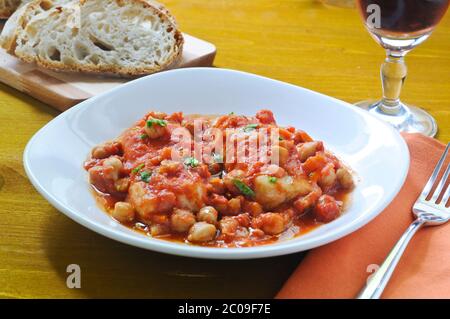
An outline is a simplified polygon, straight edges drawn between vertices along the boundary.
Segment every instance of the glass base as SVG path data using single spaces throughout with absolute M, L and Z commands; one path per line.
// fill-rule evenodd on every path
M 421 133 L 428 136 L 433 137 L 437 134 L 437 124 L 433 117 L 425 111 L 419 108 L 402 104 L 399 113 L 394 115 L 383 113 L 379 107 L 380 101 L 364 101 L 355 104 L 355 105 L 364 109 L 382 120 L 391 124 L 400 132 Z

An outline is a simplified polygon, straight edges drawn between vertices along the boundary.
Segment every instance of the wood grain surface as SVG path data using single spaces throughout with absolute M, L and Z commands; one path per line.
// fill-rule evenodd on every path
M 302 254 L 248 261 L 212 261 L 183 258 L 154 253 L 127 246 L 105 238 L 86 229 L 67 218 L 52 207 L 36 192 L 26 178 L 22 165 L 23 148 L 35 132 L 58 114 L 52 108 L 4 85 L 0 86 L 0 297 L 16 298 L 115 297 L 272 297 L 301 259 Z M 328 8 L 313 0 L 165 0 L 179 21 L 183 31 L 216 44 L 219 50 L 215 66 L 244 70 L 296 84 L 351 102 L 380 96 L 379 68 L 384 53 L 365 31 L 355 9 Z M 445 142 L 450 140 L 450 18 L 448 14 L 430 39 L 410 54 L 407 60 L 410 74 L 404 89 L 403 100 L 423 107 L 436 117 L 440 129 L 438 138 Z M 66 266 L 74 263 L 80 265 L 82 273 L 81 289 L 67 289 L 66 284 Z

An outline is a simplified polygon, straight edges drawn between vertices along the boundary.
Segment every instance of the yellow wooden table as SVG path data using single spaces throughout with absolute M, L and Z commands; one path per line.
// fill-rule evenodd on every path
M 253 261 L 213 261 L 182 258 L 155 253 L 128 246 L 105 238 L 78 225 L 50 206 L 31 186 L 22 168 L 22 153 L 27 142 L 35 132 L 59 113 L 45 105 L 4 85 L 0 87 L 0 297 L 24 298 L 75 297 L 272 297 L 301 259 L 301 254 Z M 385 52 L 367 35 L 355 9 L 327 8 L 312 0 L 166 0 L 166 4 L 172 9 L 184 31 L 214 43 L 218 46 L 217 66 L 248 71 L 303 86 L 351 102 L 380 96 L 379 67 Z M 410 73 L 402 96 L 404 100 L 423 107 L 437 119 L 440 129 L 438 139 L 447 142 L 450 137 L 450 14 L 444 20 L 429 40 L 410 54 L 407 60 Z M 81 289 L 69 289 L 66 285 L 66 266 L 73 263 L 81 265 Z

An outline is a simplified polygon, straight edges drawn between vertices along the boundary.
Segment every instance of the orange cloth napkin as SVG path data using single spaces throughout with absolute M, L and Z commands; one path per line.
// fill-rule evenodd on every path
M 311 251 L 287 281 L 275 298 L 354 298 L 360 290 L 373 270 L 373 265 L 380 265 L 394 245 L 413 220 L 411 209 L 442 154 L 445 146 L 436 140 L 417 134 L 402 134 L 410 149 L 411 163 L 407 179 L 400 192 L 393 202 L 374 220 L 359 230 L 339 240 Z M 450 298 L 450 223 L 435 227 L 425 227 L 418 231 L 405 252 L 381 298 Z

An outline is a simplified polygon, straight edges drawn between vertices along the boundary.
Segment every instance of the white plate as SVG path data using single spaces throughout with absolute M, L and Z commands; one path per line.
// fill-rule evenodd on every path
M 72 219 L 94 231 L 121 242 L 151 250 L 172 254 L 202 258 L 239 259 L 264 257 L 288 254 L 313 248 L 338 239 L 362 227 L 380 213 L 391 201 L 401 188 L 409 168 L 409 151 L 401 136 L 392 128 L 352 105 L 306 89 L 255 75 L 231 70 L 208 68 L 193 68 L 165 72 L 138 79 L 84 102 L 61 114 L 38 132 L 29 142 L 24 152 L 24 163 L 27 174 L 35 187 L 52 205 Z M 87 173 L 83 170 L 82 165 L 93 146 L 117 136 L 151 109 L 169 113 L 182 110 L 185 114 L 225 114 L 233 112 L 252 115 L 261 108 L 267 108 L 272 110 L 278 123 L 303 129 L 316 139 L 323 140 L 328 148 L 334 152 L 357 172 L 359 182 L 353 193 L 350 206 L 343 216 L 303 236 L 275 244 L 249 248 L 206 248 L 154 239 L 124 227 L 102 211 L 96 204 L 87 181 Z

